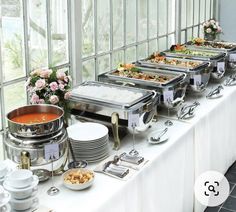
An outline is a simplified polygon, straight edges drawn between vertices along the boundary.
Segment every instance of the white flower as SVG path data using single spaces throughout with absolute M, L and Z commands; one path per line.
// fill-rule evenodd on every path
M 56 104 L 60 101 L 59 100 L 58 96 L 54 95 L 53 95 L 51 96 L 50 96 L 49 100 L 51 104 Z
M 210 20 L 210 22 L 212 25 L 215 24 L 215 20 Z
M 207 28 L 206 31 L 206 33 L 211 33 L 212 32 L 211 28 Z

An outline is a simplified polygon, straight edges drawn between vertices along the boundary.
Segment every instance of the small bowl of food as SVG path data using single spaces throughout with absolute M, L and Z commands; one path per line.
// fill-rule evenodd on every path
M 63 184 L 68 188 L 74 190 L 82 190 L 91 186 L 94 180 L 94 172 L 91 170 L 83 168 L 77 168 L 73 169 L 70 169 L 63 174 Z

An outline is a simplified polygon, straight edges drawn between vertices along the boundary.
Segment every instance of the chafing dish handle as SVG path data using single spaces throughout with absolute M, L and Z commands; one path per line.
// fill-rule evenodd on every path
M 118 150 L 120 147 L 120 141 L 118 129 L 119 116 L 118 113 L 114 112 L 113 112 L 111 116 L 112 131 L 113 133 L 114 140 L 114 144 L 113 149 Z

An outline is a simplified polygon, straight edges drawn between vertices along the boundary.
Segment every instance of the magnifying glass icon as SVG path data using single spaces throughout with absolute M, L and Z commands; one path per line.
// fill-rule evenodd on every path
M 210 192 L 214 192 L 215 193 L 216 192 L 214 186 L 213 185 L 209 185 L 208 188 L 208 189 Z

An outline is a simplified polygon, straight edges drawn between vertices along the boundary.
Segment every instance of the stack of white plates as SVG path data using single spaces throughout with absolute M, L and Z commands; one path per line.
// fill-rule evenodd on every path
M 79 123 L 71 126 L 67 128 L 68 135 L 70 139 L 71 144 L 75 157 L 76 160 L 85 160 L 89 162 L 96 162 L 102 160 L 108 156 L 109 154 L 109 147 L 108 143 L 109 139 L 108 132 L 108 128 L 105 126 L 101 124 L 89 122 L 85 122 L 87 123 Z

